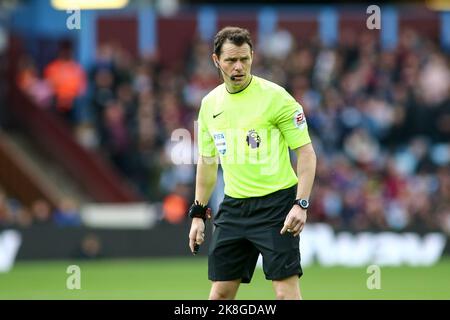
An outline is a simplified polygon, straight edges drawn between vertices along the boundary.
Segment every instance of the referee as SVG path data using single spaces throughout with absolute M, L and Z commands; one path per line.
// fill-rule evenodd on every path
M 316 156 L 309 137 L 306 119 L 301 106 L 285 89 L 274 83 L 251 74 L 253 47 L 249 32 L 245 29 L 234 27 L 225 27 L 215 35 L 212 59 L 225 83 L 218 86 L 203 98 L 198 118 L 198 135 L 199 157 L 197 168 L 195 200 L 189 211 L 192 223 L 189 235 L 189 247 L 194 254 L 204 239 L 205 221 L 210 215 L 210 210 L 206 207 L 216 183 L 219 159 L 224 172 L 225 196 L 214 219 L 214 230 L 208 256 L 208 276 L 212 283 L 209 299 L 234 299 L 241 283 L 250 283 L 259 255 L 263 256 L 263 268 L 266 279 L 271 280 L 277 299 L 302 299 L 298 279 L 302 274 L 299 247 L 299 235 L 305 225 L 310 196 L 316 169 Z M 289 154 L 289 148 L 297 154 L 297 175 L 292 169 Z

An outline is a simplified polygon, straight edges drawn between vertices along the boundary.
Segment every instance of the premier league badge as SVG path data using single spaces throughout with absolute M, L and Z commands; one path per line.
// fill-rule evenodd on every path
M 246 139 L 247 144 L 253 149 L 260 147 L 261 139 L 257 132 L 253 129 L 248 132 Z

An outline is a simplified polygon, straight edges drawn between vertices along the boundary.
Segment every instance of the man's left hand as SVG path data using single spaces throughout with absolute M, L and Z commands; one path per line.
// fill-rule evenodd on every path
M 294 237 L 298 236 L 303 229 L 306 222 L 307 216 L 307 212 L 299 206 L 298 205 L 294 205 L 286 217 L 283 228 L 282 229 L 280 233 L 283 234 L 287 231 L 288 232 L 292 233 Z

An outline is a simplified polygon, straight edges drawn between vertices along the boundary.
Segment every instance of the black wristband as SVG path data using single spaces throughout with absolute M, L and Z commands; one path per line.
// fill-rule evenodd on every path
M 197 201 L 195 201 L 191 206 L 189 210 L 188 214 L 190 218 L 201 218 L 205 221 L 208 217 L 209 219 L 211 214 L 211 209 L 206 206 L 207 205 L 204 206 Z

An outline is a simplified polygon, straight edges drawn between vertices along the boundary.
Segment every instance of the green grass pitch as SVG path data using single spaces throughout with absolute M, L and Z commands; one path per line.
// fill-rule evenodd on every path
M 207 278 L 207 259 L 202 257 L 184 258 L 127 260 L 67 261 L 17 262 L 9 273 L 0 273 L 0 299 L 147 299 L 152 300 L 207 299 L 211 282 Z M 381 267 L 381 288 L 369 290 L 366 284 L 369 275 L 364 267 L 352 268 L 311 266 L 304 268 L 304 275 L 300 281 L 303 299 L 450 299 L 450 258 L 445 258 L 432 267 Z M 262 269 L 257 267 L 251 284 L 241 285 L 236 299 L 265 300 L 274 298 L 271 282 L 265 280 Z M 71 275 L 66 272 L 68 265 L 79 265 L 81 272 L 81 289 L 68 290 L 66 286 L 67 278 Z

